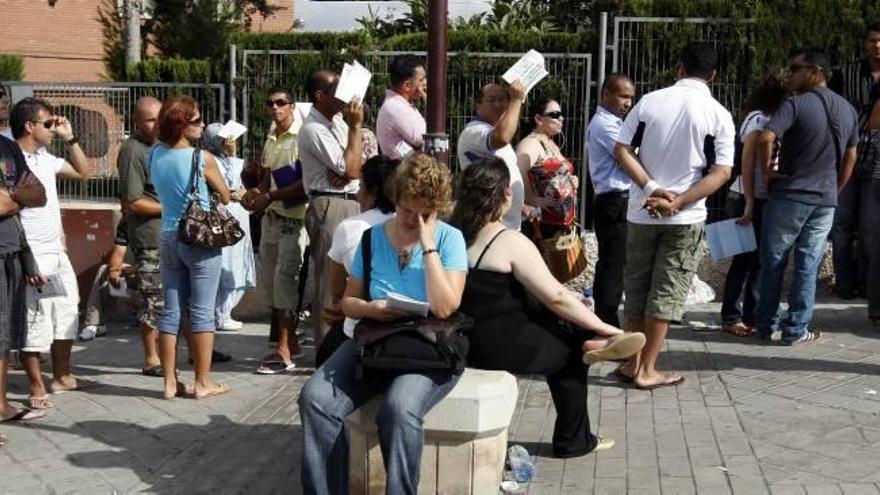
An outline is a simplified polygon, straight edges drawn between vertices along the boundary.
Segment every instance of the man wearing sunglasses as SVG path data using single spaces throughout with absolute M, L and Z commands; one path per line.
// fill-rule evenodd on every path
M 764 164 L 764 172 L 771 180 L 763 213 L 764 222 L 760 248 L 760 294 L 756 314 L 759 337 L 769 341 L 774 330 L 781 329 L 783 343 L 791 345 L 812 344 L 821 338 L 820 332 L 808 329 L 812 319 L 818 269 L 824 254 L 825 243 L 832 226 L 839 195 L 849 180 L 855 165 L 858 128 L 856 109 L 841 96 L 827 88 L 830 63 L 825 53 L 815 49 L 803 49 L 792 59 L 789 71 L 788 86 L 793 93 L 772 116 L 766 128 L 758 137 L 759 163 Z M 779 302 L 785 266 L 791 251 L 794 251 L 794 275 L 788 295 L 789 308 L 786 317 L 780 321 Z M 771 170 L 773 147 L 778 138 L 782 141 L 779 156 L 779 172 Z
M 53 368 L 52 393 L 77 389 L 77 383 L 71 372 L 70 355 L 73 341 L 77 335 L 79 294 L 76 275 L 67 256 L 56 184 L 56 176 L 83 181 L 91 176 L 90 164 L 73 131 L 71 124 L 66 118 L 54 115 L 52 107 L 45 101 L 37 98 L 25 98 L 17 103 L 12 110 L 10 121 L 13 134 L 24 155 L 28 168 L 42 183 L 46 192 L 46 203 L 44 207 L 23 209 L 20 214 L 25 233 L 40 272 L 63 295 L 41 298 L 35 290 L 28 290 L 28 329 L 25 345 L 22 349 L 23 362 L 31 383 L 29 406 L 33 409 L 48 409 L 52 407 L 40 370 L 40 353 L 51 351 Z M 53 156 L 47 149 L 56 138 L 64 142 L 69 160 Z
M 292 330 L 291 318 L 298 318 L 297 314 L 290 314 L 296 308 L 299 273 L 308 240 L 304 224 L 306 205 L 299 159 L 298 137 L 302 123 L 295 117 L 293 98 L 290 91 L 282 87 L 273 87 L 268 92 L 266 104 L 272 124 L 263 149 L 263 165 L 272 172 L 266 175 L 258 187 L 250 190 L 242 200 L 244 206 L 254 212 L 264 212 L 261 222 L 260 263 L 258 282 L 259 290 L 272 309 L 272 315 L 269 344 L 276 349 L 263 360 L 256 373 L 263 374 L 273 374 L 285 372 L 294 367 L 292 359 L 301 352 L 300 346 Z

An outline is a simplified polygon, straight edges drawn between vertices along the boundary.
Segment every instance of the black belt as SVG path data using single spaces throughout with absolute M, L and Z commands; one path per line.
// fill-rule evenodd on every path
M 313 198 L 318 197 L 328 197 L 349 200 L 357 200 L 357 193 L 340 192 L 320 191 L 313 191 L 308 195 Z
M 629 190 L 614 190 L 606 192 L 596 195 L 596 198 L 601 197 L 629 197 Z

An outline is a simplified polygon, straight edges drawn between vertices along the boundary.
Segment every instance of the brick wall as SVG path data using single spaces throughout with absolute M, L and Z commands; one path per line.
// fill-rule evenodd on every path
M 102 58 L 102 38 L 101 25 L 97 18 L 98 0 L 55 0 L 55 6 L 49 6 L 49 0 L 0 0 L 2 35 L 0 42 L 0 53 L 13 53 L 25 56 L 25 81 L 75 81 L 94 82 L 106 79 Z M 293 11 L 295 0 L 276 0 L 272 3 L 286 8 L 265 19 L 256 15 L 251 29 L 256 32 L 287 32 L 293 24 Z
M 102 36 L 100 23 L 96 20 L 98 0 L 56 0 L 54 7 L 49 5 L 49 0 L 1 0 L 3 36 L 0 52 L 21 54 L 25 57 L 25 80 L 36 81 L 99 81 L 105 79 L 102 58 Z

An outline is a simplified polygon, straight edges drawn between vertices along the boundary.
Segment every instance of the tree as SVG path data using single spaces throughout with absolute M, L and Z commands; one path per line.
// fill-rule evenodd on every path
M 141 35 L 141 10 L 142 8 L 140 0 L 124 0 L 123 5 L 123 10 L 125 17 L 125 56 L 126 68 L 141 61 L 142 40 Z

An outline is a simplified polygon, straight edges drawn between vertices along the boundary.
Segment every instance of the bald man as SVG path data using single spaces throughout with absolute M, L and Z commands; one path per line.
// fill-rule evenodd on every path
M 156 327 L 159 315 L 163 307 L 159 269 L 159 242 L 161 207 L 155 189 L 148 179 L 149 163 L 148 151 L 158 137 L 158 127 L 157 123 L 161 102 L 154 97 L 146 96 L 137 100 L 133 118 L 133 135 L 123 142 L 117 160 L 119 179 L 120 200 L 127 214 L 129 247 L 134 255 L 140 296 L 138 311 L 144 349 L 143 374 L 149 376 L 162 376 L 157 346 L 158 333 Z

